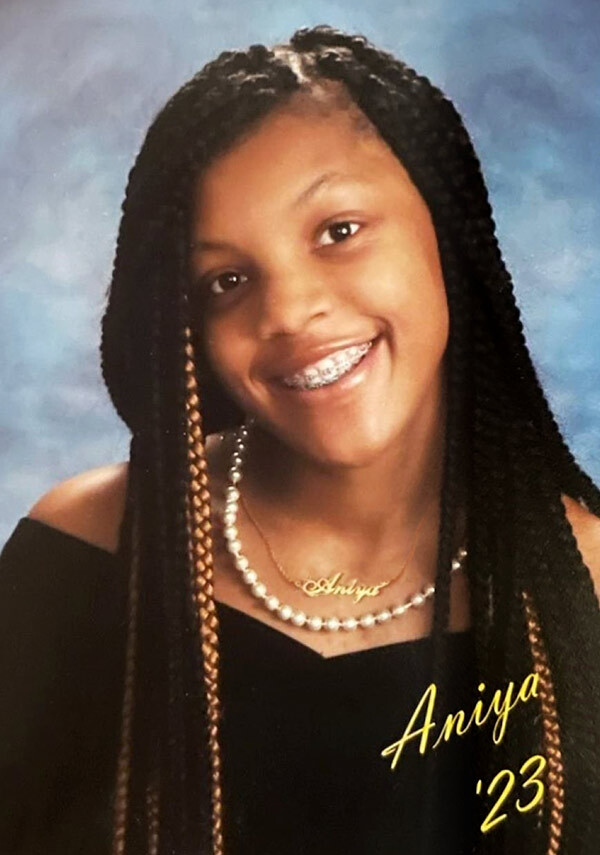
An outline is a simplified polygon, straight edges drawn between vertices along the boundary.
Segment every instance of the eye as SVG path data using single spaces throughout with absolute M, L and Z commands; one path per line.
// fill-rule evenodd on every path
M 222 294 L 229 293 L 235 289 L 237 284 L 236 280 L 240 280 L 247 281 L 248 277 L 233 270 L 229 270 L 212 277 L 208 276 L 203 278 L 201 281 L 202 286 L 209 296 L 221 296 Z
M 325 243 L 320 243 L 321 246 L 325 245 L 326 246 L 342 242 L 348 238 L 353 236 L 361 227 L 358 223 L 351 221 L 338 221 L 328 225 L 322 233 L 326 235 L 329 232 L 335 236 L 333 241 Z

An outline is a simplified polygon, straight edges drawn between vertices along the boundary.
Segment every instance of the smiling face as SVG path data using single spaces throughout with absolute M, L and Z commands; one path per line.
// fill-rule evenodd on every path
M 435 233 L 428 208 L 403 166 L 376 132 L 361 130 L 346 110 L 338 109 L 326 115 L 282 108 L 268 116 L 249 136 L 209 166 L 195 189 L 190 258 L 194 301 L 201 309 L 198 322 L 211 366 L 232 397 L 268 431 L 296 450 L 328 464 L 361 465 L 392 444 L 431 434 L 431 426 L 440 420 L 444 383 L 443 358 L 448 338 L 449 316 Z M 340 351 L 325 364 L 319 360 Z

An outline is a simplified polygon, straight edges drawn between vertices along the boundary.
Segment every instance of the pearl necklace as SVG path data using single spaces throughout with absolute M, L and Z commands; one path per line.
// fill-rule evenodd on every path
M 234 438 L 235 447 L 231 457 L 229 472 L 229 484 L 226 489 L 226 506 L 223 516 L 224 525 L 223 530 L 227 549 L 232 556 L 235 565 L 254 596 L 270 611 L 284 621 L 316 631 L 336 631 L 343 629 L 348 631 L 382 624 L 407 612 L 410 608 L 422 606 L 435 592 L 435 584 L 429 584 L 403 603 L 375 613 L 370 612 L 361 616 L 344 618 L 312 616 L 281 602 L 276 596 L 270 594 L 256 572 L 250 567 L 248 559 L 243 555 L 241 542 L 236 524 L 240 494 L 237 486 L 242 478 L 242 466 L 248 432 L 247 425 L 242 425 L 236 432 Z M 467 554 L 466 548 L 460 547 L 452 561 L 451 574 L 460 569 Z

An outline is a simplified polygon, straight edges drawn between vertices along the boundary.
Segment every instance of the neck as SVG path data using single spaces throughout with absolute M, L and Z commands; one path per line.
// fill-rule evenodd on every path
M 252 427 L 248 438 L 241 487 L 244 498 L 265 534 L 290 555 L 312 552 L 319 555 L 320 570 L 329 572 L 342 566 L 350 572 L 355 568 L 363 579 L 381 574 L 383 568 L 395 566 L 414 544 L 417 525 L 419 533 L 413 564 L 420 569 L 417 574 L 429 578 L 435 565 L 440 518 L 440 497 L 442 484 L 445 422 L 438 411 L 403 433 L 364 465 L 353 467 L 327 466 L 283 442 L 257 425 Z
M 320 528 L 337 532 L 341 537 L 361 539 L 375 545 L 385 539 L 386 533 L 397 532 L 416 523 L 427 509 L 433 514 L 437 509 L 442 481 L 443 437 L 436 435 L 428 441 L 407 444 L 401 438 L 382 451 L 366 465 L 354 467 L 327 467 L 292 449 L 259 429 L 254 429 L 248 438 L 242 492 L 255 507 L 268 508 L 274 519 L 318 524 Z

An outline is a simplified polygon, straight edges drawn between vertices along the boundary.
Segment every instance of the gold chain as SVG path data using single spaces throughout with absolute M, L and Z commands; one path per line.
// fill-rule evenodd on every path
M 379 595 L 382 589 L 399 580 L 403 575 L 413 555 L 416 548 L 419 530 L 425 518 L 425 511 L 416 529 L 413 544 L 408 556 L 397 574 L 389 580 L 376 584 L 364 585 L 358 584 L 356 578 L 349 582 L 344 583 L 341 578 L 343 574 L 339 572 L 315 579 L 311 578 L 303 579 L 294 579 L 289 576 L 278 561 L 264 533 L 251 513 L 240 491 L 240 501 L 250 521 L 256 529 L 278 571 L 286 581 L 299 589 L 306 595 L 312 597 L 322 595 L 345 596 L 353 596 L 356 603 L 361 601 L 363 597 L 373 597 Z

